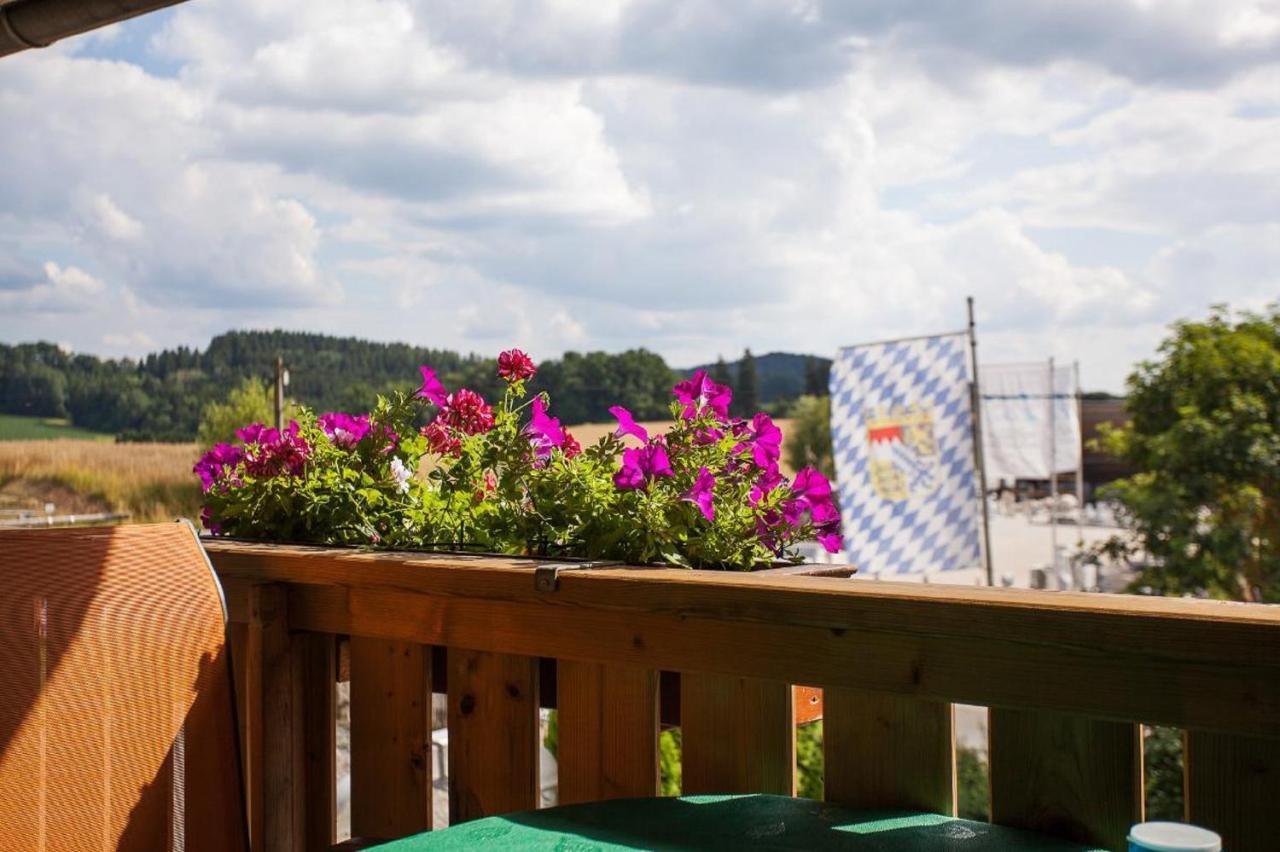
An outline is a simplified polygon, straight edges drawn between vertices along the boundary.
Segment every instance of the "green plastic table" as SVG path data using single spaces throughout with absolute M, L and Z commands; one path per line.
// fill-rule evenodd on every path
M 894 850 L 900 852 L 1012 852 L 1019 849 L 1040 852 L 1083 852 L 1093 848 L 1016 829 L 924 813 L 854 810 L 811 800 L 768 795 L 705 796 L 629 799 L 574 805 L 490 817 L 376 846 L 383 852 L 409 852 L 490 848 L 528 852 L 588 852 L 592 850 L 651 849 L 697 849 L 701 850 L 788 849 Z

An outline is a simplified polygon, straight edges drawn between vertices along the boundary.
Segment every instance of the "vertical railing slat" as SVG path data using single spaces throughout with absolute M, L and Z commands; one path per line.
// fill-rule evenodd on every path
M 273 584 L 253 587 L 251 602 L 252 619 L 261 631 L 261 735 L 264 746 L 261 761 L 263 816 L 263 849 L 269 852 L 302 852 L 305 848 L 305 751 L 303 713 L 302 642 L 289 629 L 287 587 Z
M 683 673 L 681 679 L 681 708 L 683 793 L 765 793 L 795 795 L 795 743 L 793 687 L 789 684 L 770 680 L 701 673 Z
M 658 674 L 655 670 L 629 666 L 565 660 L 557 661 L 557 676 L 559 803 L 564 804 L 616 798 L 654 796 L 658 788 Z
M 311 633 L 298 635 L 297 640 L 302 643 L 303 677 L 303 722 L 305 747 L 306 773 L 305 792 L 307 849 L 326 848 L 336 842 L 336 661 L 337 639 L 332 634 Z
M 351 836 L 366 839 L 391 839 L 428 830 L 431 826 L 430 697 L 430 650 L 421 644 L 352 636 L 349 641 L 350 669 Z
M 451 825 L 487 816 L 538 807 L 539 791 L 538 658 L 532 657 L 448 648 L 449 816 Z
M 237 716 L 240 732 L 240 753 L 244 787 L 246 816 L 249 826 L 250 847 L 255 850 L 263 848 L 263 811 L 261 776 L 262 761 L 261 706 L 261 626 L 251 621 L 231 623 L 227 628 L 231 651 Z
M 1185 740 L 1186 811 L 1188 822 L 1211 829 L 1221 834 L 1224 849 L 1241 851 L 1275 849 L 1279 838 L 1275 821 L 1280 800 L 1280 739 L 1266 739 L 1188 730 Z
M 1084 843 L 1092 843 L 1111 848 L 1124 848 L 1129 827 L 1142 819 L 1142 745 L 1139 725 L 1053 712 L 991 708 L 989 716 L 990 778 L 993 822 L 1036 830 Z
M 890 694 L 843 688 L 824 689 L 824 763 L 826 800 L 854 807 L 917 809 L 952 815 L 956 806 L 954 731 L 954 712 L 951 704 Z

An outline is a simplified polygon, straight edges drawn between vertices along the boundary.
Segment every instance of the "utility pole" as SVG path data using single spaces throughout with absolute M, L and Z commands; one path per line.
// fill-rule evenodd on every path
M 979 479 L 983 542 L 984 565 L 988 586 L 994 585 L 986 478 L 981 426 L 981 400 L 979 384 L 976 333 L 973 296 L 967 297 L 968 329 L 973 377 L 970 384 L 972 436 L 975 462 Z
M 1079 363 L 1077 359 L 1073 364 L 1078 431 L 1080 439 L 1078 463 L 1076 473 L 1076 488 L 1078 504 L 1077 531 L 1077 546 L 1082 548 L 1084 543 L 1083 536 L 1084 502 L 1084 489 L 1083 466 L 1084 460 L 1083 411 L 1083 402 L 1080 375 Z
M 285 388 L 288 384 L 288 372 L 284 364 L 282 356 L 278 355 L 275 362 L 274 404 L 275 416 L 275 426 L 278 431 L 283 431 L 284 427 L 285 393 Z

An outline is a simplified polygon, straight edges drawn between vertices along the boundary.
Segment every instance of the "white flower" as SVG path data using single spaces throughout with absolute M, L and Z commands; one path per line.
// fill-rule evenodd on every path
M 407 493 L 409 489 L 409 482 L 413 475 L 413 473 L 403 462 L 399 457 L 394 457 L 391 461 L 390 466 L 392 475 L 397 484 L 397 487 L 400 493 Z

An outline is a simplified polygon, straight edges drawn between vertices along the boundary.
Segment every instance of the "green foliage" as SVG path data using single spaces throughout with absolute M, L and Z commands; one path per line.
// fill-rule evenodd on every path
M 543 738 L 543 745 L 553 757 L 558 757 L 558 710 L 553 710 L 548 713 L 548 720 L 547 731 Z
M 1145 728 L 1144 737 L 1144 785 L 1146 800 L 1146 819 L 1152 820 L 1182 821 L 1185 817 L 1183 779 L 1183 747 L 1182 734 L 1179 729 L 1164 727 Z
M 682 791 L 682 731 L 678 728 L 661 732 L 659 739 L 659 764 L 660 796 L 680 796 Z
M 1205 322 L 1179 322 L 1161 346 L 1159 359 L 1142 363 L 1128 379 L 1128 406 L 1132 419 L 1125 427 L 1105 432 L 1102 442 L 1106 450 L 1133 465 L 1140 472 L 1111 486 L 1106 493 L 1121 504 L 1124 523 L 1137 534 L 1138 546 L 1153 558 L 1138 583 L 1164 594 L 1204 593 L 1217 598 L 1280 602 L 1280 312 L 1231 314 L 1224 308 L 1216 308 Z M 1111 556 L 1127 548 L 1121 539 L 1107 544 Z
M 796 727 L 797 796 L 822 801 L 824 794 L 824 776 L 823 723 L 819 721 Z
M 830 361 L 816 358 L 812 356 L 806 356 L 804 367 L 804 394 L 808 396 L 827 396 L 829 391 L 829 379 Z
M 830 420 L 830 397 L 803 396 L 796 400 L 789 413 L 792 421 L 786 447 L 788 464 L 794 469 L 810 466 L 817 469 L 831 480 L 835 477 Z
M 244 378 L 240 384 L 231 390 L 224 401 L 207 403 L 202 412 L 196 440 L 202 445 L 210 446 L 216 443 L 233 440 L 235 431 L 246 424 L 255 423 L 274 423 L 274 393 L 266 383 L 250 378 Z
M 660 355 L 641 349 L 616 354 L 600 352 L 585 353 L 567 352 L 561 360 L 544 361 L 530 385 L 532 392 L 546 392 L 557 401 L 557 415 L 564 423 L 603 422 L 610 419 L 609 406 L 621 405 L 629 409 L 638 420 L 649 420 L 667 418 L 671 386 L 676 377 Z M 478 384 L 461 382 L 489 396 L 497 396 L 497 389 L 487 392 Z
M 957 814 L 960 818 L 984 821 L 990 818 L 990 790 L 988 766 L 982 755 L 972 748 L 957 747 L 956 751 L 957 793 Z

